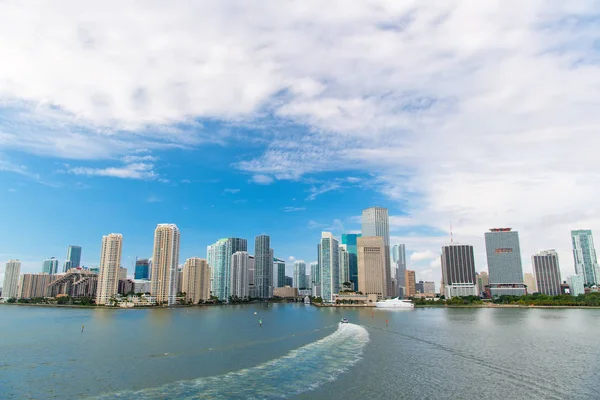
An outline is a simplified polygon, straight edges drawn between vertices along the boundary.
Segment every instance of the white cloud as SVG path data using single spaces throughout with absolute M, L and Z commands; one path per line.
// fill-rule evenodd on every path
M 264 185 L 267 185 L 273 182 L 274 180 L 273 178 L 267 175 L 259 174 L 255 175 L 253 175 L 251 180 L 252 182 Z
M 314 186 L 309 189 L 310 194 L 307 196 L 306 200 L 308 201 L 312 201 L 316 199 L 319 195 L 326 193 L 330 191 L 333 191 L 341 188 L 341 185 L 337 182 L 330 182 L 319 186 L 318 187 Z
M 154 179 L 159 176 L 153 171 L 153 164 L 143 163 L 135 163 L 119 167 L 96 168 L 82 167 L 75 167 L 67 170 L 68 173 L 79 175 L 115 177 L 119 178 L 134 179 Z
M 162 202 L 162 199 L 155 195 L 152 195 L 148 197 L 146 201 L 149 203 L 153 203 Z
M 228 189 L 224 189 L 224 193 L 226 193 L 235 194 L 240 192 L 240 189 L 238 188 L 226 188 Z
M 426 250 L 428 251 L 417 252 L 411 253 L 410 258 L 411 262 L 416 262 L 426 260 L 435 259 L 439 257 L 439 254 L 437 254 L 432 251 Z
M 284 212 L 292 212 L 303 211 L 307 209 L 304 207 L 296 207 L 286 206 L 288 207 L 284 207 Z

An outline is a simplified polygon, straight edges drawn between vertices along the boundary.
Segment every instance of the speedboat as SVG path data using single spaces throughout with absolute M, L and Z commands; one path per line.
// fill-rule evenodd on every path
M 341 323 L 349 323 L 348 319 L 344 317 L 344 318 L 341 319 Z
M 393 298 L 395 299 L 390 299 L 378 301 L 374 304 L 378 308 L 393 308 L 412 309 L 414 308 L 414 304 L 409 300 L 402 299 L 398 298 Z

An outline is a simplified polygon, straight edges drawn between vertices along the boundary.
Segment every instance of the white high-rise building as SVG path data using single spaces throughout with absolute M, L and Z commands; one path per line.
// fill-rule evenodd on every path
M 180 233 L 178 227 L 174 224 L 158 224 L 155 231 L 153 257 L 152 258 L 152 276 L 151 295 L 156 298 L 157 303 L 162 304 L 174 305 L 176 302 L 180 239 Z
M 349 254 L 347 250 L 347 245 L 343 244 L 339 244 L 339 263 L 340 267 L 339 278 L 339 285 L 340 291 L 343 287 L 344 283 L 350 282 L 349 259 Z
M 18 293 L 18 287 L 21 264 L 20 260 L 9 260 L 6 264 L 4 279 L 2 289 L 2 298 L 10 298 L 17 297 Z
M 211 287 L 212 295 L 217 297 L 223 301 L 228 300 L 231 295 L 232 269 L 232 255 L 239 251 L 247 251 L 247 240 L 240 238 L 222 238 L 212 245 L 208 247 L 208 261 L 211 268 Z
M 108 303 L 111 298 L 118 293 L 119 269 L 121 263 L 122 249 L 122 242 L 123 238 L 121 234 L 112 233 L 103 237 L 101 250 L 99 271 L 98 285 L 96 295 L 96 304 L 102 305 Z
M 339 293 L 339 243 L 335 238 L 331 232 L 322 232 L 322 237 L 319 246 L 319 257 L 318 264 L 320 268 L 321 278 L 321 296 L 324 302 L 329 303 L 333 303 L 334 299 L 333 295 Z
M 301 260 L 297 260 L 294 264 L 293 287 L 300 289 L 307 289 L 306 274 L 306 263 Z
M 42 273 L 47 273 L 51 275 L 58 273 L 58 267 L 59 263 L 57 259 L 55 257 L 51 257 L 45 260 L 44 260 L 42 268 Z
M 194 257 L 187 259 L 182 272 L 182 292 L 186 293 L 186 299 L 194 304 L 198 304 L 201 301 L 205 301 L 210 299 L 210 272 L 207 261 L 204 259 Z
M 600 268 L 598 262 L 591 230 L 575 230 L 571 232 L 575 269 L 575 273 L 578 275 L 582 275 L 584 279 L 584 284 L 590 286 L 600 284 Z
M 250 255 L 245 251 L 236 251 L 231 258 L 231 296 L 244 299 L 249 297 L 249 273 Z
M 389 222 L 388 209 L 381 207 L 370 207 L 362 211 L 361 229 L 363 237 L 374 237 L 378 236 L 384 238 L 385 250 L 385 263 L 386 267 L 385 276 L 386 274 L 385 280 L 387 287 L 385 291 L 387 293 L 392 293 L 392 281 L 390 253 Z M 363 291 L 359 284 L 359 290 Z
M 532 256 L 532 264 L 538 292 L 550 296 L 556 296 L 561 294 L 561 277 L 558 258 L 558 253 L 554 250 L 546 250 Z

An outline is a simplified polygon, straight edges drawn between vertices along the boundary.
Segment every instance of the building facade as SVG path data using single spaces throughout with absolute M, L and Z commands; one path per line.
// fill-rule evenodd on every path
M 406 270 L 405 273 L 406 290 L 405 297 L 410 297 L 415 296 L 416 292 L 416 278 L 415 271 L 410 270 Z
M 24 274 L 20 276 L 19 291 L 18 298 L 30 299 L 34 298 L 45 297 L 47 296 L 47 286 L 56 279 L 57 275 L 51 275 L 43 273 L 38 274 Z
M 349 277 L 354 286 L 355 290 L 358 290 L 358 266 L 357 243 L 357 239 L 363 235 L 361 234 L 342 234 L 342 244 L 345 245 L 348 256 L 348 261 Z
M 583 275 L 574 275 L 568 278 L 568 282 L 570 293 L 573 296 L 583 295 L 585 292 L 584 279 Z
M 274 287 L 281 287 L 285 286 L 285 265 L 286 267 L 285 261 L 274 257 L 273 266 L 273 281 Z
M 274 288 L 274 291 L 273 296 L 283 298 L 294 298 L 298 297 L 298 288 L 287 286 L 286 286 L 278 288 Z
M 211 268 L 212 278 L 212 294 L 217 297 L 222 301 L 228 300 L 231 295 L 231 271 L 232 255 L 237 252 L 247 252 L 247 239 L 233 238 L 221 238 L 214 244 L 209 247 L 208 262 Z
M 42 273 L 46 273 L 52 275 L 58 273 L 58 267 L 59 263 L 57 259 L 55 257 L 51 257 L 45 260 L 44 260 L 42 268 Z
M 386 269 L 385 273 L 386 277 L 386 293 L 392 293 L 391 261 L 390 254 L 389 223 L 388 209 L 381 207 L 370 207 L 362 211 L 361 228 L 363 238 L 364 237 L 374 237 L 379 236 L 384 239 L 385 249 L 385 261 Z
M 306 263 L 302 260 L 297 260 L 294 264 L 293 287 L 300 289 L 307 289 L 306 274 Z
M 406 284 L 405 281 L 406 259 L 405 244 L 395 244 L 392 248 L 392 255 L 393 269 L 395 269 L 396 291 L 395 295 L 403 298 Z
M 310 278 L 311 288 L 312 288 L 316 285 L 320 285 L 321 283 L 321 277 L 320 270 L 318 262 L 311 262 L 310 265 Z
M 383 299 L 389 296 L 388 284 L 389 272 L 386 275 L 386 248 L 384 238 L 380 236 L 371 237 L 369 236 L 363 236 L 357 240 L 358 260 L 358 274 L 360 291 L 364 294 L 376 294 L 378 299 Z
M 151 264 L 149 259 L 136 259 L 135 265 L 134 278 L 136 280 L 150 280 L 150 272 Z
M 448 300 L 453 297 L 472 296 L 479 296 L 477 277 L 475 269 L 474 255 L 473 246 L 456 244 L 451 244 L 442 248 L 441 262 L 442 270 L 442 277 L 444 284 L 444 295 Z
M 119 268 L 121 263 L 122 249 L 122 244 L 123 238 L 121 234 L 113 233 L 102 237 L 102 241 L 100 263 L 100 272 L 97 281 L 96 304 L 103 305 L 108 303 L 112 297 L 118 294 Z
M 166 304 L 170 306 L 176 304 L 178 270 L 179 264 L 180 236 L 180 232 L 178 228 L 175 224 L 158 224 L 155 230 L 154 239 L 154 244 L 152 260 L 152 274 L 151 294 L 155 299 L 158 304 Z
M 105 304 L 110 302 L 110 298 L 119 293 L 119 280 L 116 281 L 115 292 L 113 293 L 102 302 L 98 303 L 98 297 L 100 289 L 100 276 L 87 270 L 77 269 L 71 269 L 71 272 L 54 276 L 46 291 L 48 297 L 56 297 L 63 296 L 96 298 L 96 304 Z M 112 285 L 109 290 L 112 291 Z M 102 253 L 101 258 L 102 261 Z
M 248 279 L 249 259 L 249 254 L 245 251 L 239 251 L 232 254 L 231 267 L 232 268 L 231 275 L 231 297 L 242 299 L 245 299 L 249 297 L 249 283 Z
M 340 269 L 339 278 L 339 287 L 342 288 L 344 283 L 350 282 L 349 258 L 349 254 L 347 251 L 347 246 L 340 243 L 339 248 L 340 253 L 339 258 Z
M 559 265 L 558 254 L 555 250 L 546 250 L 532 256 L 532 264 L 538 292 L 550 296 L 556 296 L 561 294 L 561 277 Z
M 485 271 L 481 271 L 483 272 L 478 273 L 478 291 L 480 296 L 483 296 L 487 286 L 489 285 L 489 277 L 487 272 Z
M 536 281 L 536 279 L 533 273 L 524 273 L 524 284 L 526 285 L 527 289 L 527 293 L 530 294 L 538 292 Z
M 6 263 L 5 270 L 4 279 L 2 289 L 2 298 L 16 298 L 18 295 L 18 288 L 21 265 L 21 262 L 18 260 L 10 260 Z
M 70 268 L 77 268 L 81 267 L 81 260 L 82 250 L 81 246 L 69 245 L 67 250 L 67 254 L 65 260 L 70 263 Z M 65 271 L 62 272 L 66 272 L 66 269 Z
M 272 297 L 273 285 L 272 277 L 273 267 L 273 257 L 270 245 L 270 237 L 267 235 L 260 235 L 255 238 L 255 269 L 254 284 L 257 298 L 266 299 Z
M 339 242 L 336 240 L 331 232 L 322 232 L 321 241 L 318 247 L 318 263 L 320 268 L 321 278 L 321 289 L 323 301 L 327 303 L 333 303 L 334 299 L 333 295 L 339 293 Z
M 208 264 L 206 260 L 200 258 L 195 257 L 187 259 L 184 265 L 182 273 L 182 292 L 184 292 L 186 300 L 191 301 L 193 304 L 197 304 L 202 301 L 206 301 L 210 299 L 210 272 Z
M 591 230 L 573 230 L 571 232 L 575 269 L 575 274 L 583 276 L 585 285 L 590 286 L 600 284 L 600 273 Z
M 488 265 L 490 292 L 492 297 L 497 297 L 503 295 L 509 295 L 520 296 L 525 295 L 526 289 L 523 280 L 523 276 L 521 256 L 518 232 L 510 230 L 512 228 L 495 228 L 485 233 L 486 252 Z

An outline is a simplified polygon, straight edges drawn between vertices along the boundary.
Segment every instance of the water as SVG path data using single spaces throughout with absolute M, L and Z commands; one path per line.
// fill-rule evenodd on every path
M 600 357 L 597 334 L 600 323 L 600 310 L 559 309 L 419 309 L 412 311 L 394 311 L 363 309 L 323 309 L 301 305 L 276 304 L 223 307 L 141 310 L 78 309 L 0 306 L 0 399 L 86 398 L 195 399 L 415 399 L 587 399 L 598 398 L 600 383 L 596 378 Z M 345 315 L 352 323 L 340 326 L 338 322 Z

